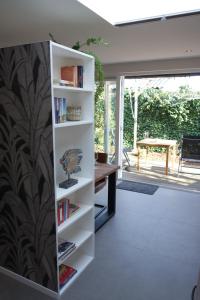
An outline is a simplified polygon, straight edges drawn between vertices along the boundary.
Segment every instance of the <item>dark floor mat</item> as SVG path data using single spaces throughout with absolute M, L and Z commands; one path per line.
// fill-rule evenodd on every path
M 159 187 L 160 186 L 149 184 L 143 183 L 130 181 L 124 180 L 118 184 L 117 187 L 119 189 L 121 189 L 135 192 L 140 193 L 149 194 L 147 195 L 152 195 L 156 192 Z

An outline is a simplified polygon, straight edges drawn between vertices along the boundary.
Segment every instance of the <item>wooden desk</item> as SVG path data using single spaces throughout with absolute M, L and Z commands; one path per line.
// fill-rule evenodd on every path
M 105 164 L 101 163 L 97 163 L 95 166 L 95 183 L 96 183 L 106 177 L 108 177 L 108 205 L 106 209 L 101 212 L 100 216 L 99 214 L 95 220 L 95 232 L 99 229 L 115 214 L 116 208 L 116 187 L 117 171 L 120 167 L 116 165 Z
M 147 153 L 149 147 L 155 147 L 166 148 L 166 162 L 165 171 L 165 175 L 168 175 L 169 154 L 171 148 L 172 150 L 173 159 L 172 162 L 172 168 L 174 168 L 174 165 L 176 153 L 176 145 L 177 141 L 175 140 L 154 139 L 153 139 L 148 138 L 137 142 L 138 154 L 138 162 L 137 166 L 138 172 L 140 169 L 139 161 L 140 159 L 140 149 L 141 147 L 145 147 L 147 149 Z

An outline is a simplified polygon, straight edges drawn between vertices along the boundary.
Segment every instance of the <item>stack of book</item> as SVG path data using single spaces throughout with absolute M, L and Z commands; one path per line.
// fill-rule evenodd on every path
M 77 65 L 79 66 L 66 66 L 61 68 L 61 80 L 62 84 L 60 85 L 64 85 L 65 80 L 66 81 L 66 85 L 70 85 L 76 87 L 83 88 L 83 66 L 81 65 Z
M 77 204 L 71 203 L 70 204 L 70 200 L 66 198 L 63 198 L 63 199 L 59 201 L 57 205 L 57 209 L 58 225 L 62 224 L 67 219 L 75 212 L 80 208 Z
M 61 238 L 59 238 L 58 241 L 58 259 L 61 260 L 65 259 L 76 247 L 75 243 L 67 241 Z
M 59 280 L 60 288 L 62 288 L 69 280 L 71 278 L 76 274 L 77 270 L 72 267 L 62 264 L 59 267 Z
M 59 123 L 66 122 L 67 118 L 67 102 L 66 98 L 62 98 L 54 97 L 55 116 L 55 123 Z

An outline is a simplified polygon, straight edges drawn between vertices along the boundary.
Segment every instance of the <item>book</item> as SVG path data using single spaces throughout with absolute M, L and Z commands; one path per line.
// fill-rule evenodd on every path
M 73 86 L 74 83 L 71 81 L 64 80 L 60 80 L 59 83 L 61 86 Z
M 69 199 L 65 198 L 61 199 L 57 204 L 57 213 L 58 221 L 58 225 L 62 224 L 69 216 Z
M 57 209 L 58 225 L 62 224 L 67 219 L 75 212 L 80 208 L 77 204 L 71 203 L 70 204 L 70 200 L 66 198 L 63 198 L 63 199 L 59 201 L 57 205 Z
M 61 264 L 59 267 L 59 284 L 61 289 L 73 276 L 77 273 L 77 270 L 70 266 L 64 265 L 66 264 Z
M 63 201 L 59 201 L 57 205 L 57 210 L 58 224 L 59 225 L 63 223 L 65 219 L 64 216 L 64 201 L 62 200 Z
M 61 123 L 66 121 L 67 110 L 66 99 L 67 98 L 60 98 L 60 113 L 61 111 L 60 116 L 60 121 Z
M 61 80 L 66 80 L 64 81 L 72 82 L 74 87 L 78 86 L 77 85 L 77 66 L 64 66 L 66 67 L 61 67 Z
M 61 259 L 65 259 L 76 247 L 75 243 L 68 241 L 65 240 L 61 238 L 59 238 L 58 241 L 58 258 Z
M 83 66 L 82 65 L 78 65 L 77 67 L 78 77 L 77 84 L 79 88 L 83 88 Z
M 54 97 L 54 101 L 55 117 L 55 122 L 56 124 L 64 122 L 67 120 L 67 100 L 66 98 L 62 98 Z
M 69 217 L 80 208 L 79 206 L 73 203 L 70 203 L 69 201 L 68 208 L 68 215 Z
M 63 199 L 64 201 L 64 219 L 65 221 L 68 217 L 69 213 L 69 199 L 65 198 Z
M 54 102 L 55 116 L 55 123 L 59 123 L 59 102 L 57 97 L 54 97 Z

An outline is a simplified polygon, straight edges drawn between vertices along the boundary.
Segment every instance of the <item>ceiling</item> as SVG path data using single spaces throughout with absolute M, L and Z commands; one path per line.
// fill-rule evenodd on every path
M 94 13 L 75 0 L 11 0 L 1 0 L 0 5 L 0 47 L 4 47 L 19 44 L 40 41 L 49 39 L 48 33 L 51 32 L 58 42 L 70 47 L 78 40 L 83 41 L 90 37 L 96 36 L 100 36 L 110 44 L 107 46 L 99 46 L 95 48 L 95 51 L 103 63 L 117 63 L 121 62 L 155 60 L 175 58 L 192 57 L 200 56 L 200 15 L 189 16 L 165 21 L 131 25 L 124 27 L 114 27 Z

